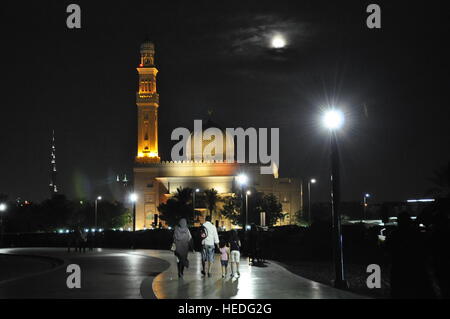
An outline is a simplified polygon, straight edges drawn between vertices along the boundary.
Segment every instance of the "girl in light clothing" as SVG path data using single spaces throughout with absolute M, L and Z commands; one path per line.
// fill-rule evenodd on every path
M 232 230 L 231 232 L 230 245 L 230 251 L 231 273 L 231 277 L 234 277 L 235 273 L 239 278 L 240 274 L 239 270 L 240 254 L 240 250 L 241 244 L 236 230 Z
M 221 242 L 219 246 L 221 263 L 222 273 L 222 278 L 224 278 L 227 274 L 227 269 L 229 257 L 229 249 L 226 244 L 225 242 Z

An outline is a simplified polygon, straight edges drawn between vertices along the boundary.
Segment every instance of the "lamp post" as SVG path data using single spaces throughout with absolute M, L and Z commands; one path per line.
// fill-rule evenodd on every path
M 237 181 L 241 188 L 241 197 L 243 200 L 244 191 L 244 187 L 247 183 L 248 182 L 248 178 L 247 175 L 243 174 L 241 174 L 237 176 Z M 242 200 L 241 207 L 241 213 L 242 213 L 244 206 L 244 204 Z M 244 229 L 246 232 L 247 228 L 247 221 L 244 226 Z M 246 222 L 247 220 L 247 215 L 246 217 Z
M 3 244 L 3 214 L 6 210 L 7 209 L 7 205 L 4 203 L 0 203 L 0 230 L 1 234 L 0 241 L 0 246 L 4 245 Z
M 196 193 L 198 193 L 200 191 L 197 187 L 193 192 L 193 213 L 195 217 L 195 209 L 196 205 L 195 207 Z
M 311 218 L 311 184 L 312 184 L 316 183 L 316 179 L 313 178 L 308 181 L 308 221 L 311 226 L 312 221 Z
M 132 229 L 134 233 L 136 229 L 136 204 L 137 198 L 138 198 L 136 193 L 131 193 L 129 198 L 130 200 L 133 204 L 133 227 Z
M 333 249 L 335 272 L 335 277 L 334 286 L 338 288 L 346 288 L 347 286 L 344 275 L 343 254 L 341 224 L 341 218 L 339 209 L 340 199 L 340 185 L 339 162 L 339 157 L 337 141 L 336 131 L 340 129 L 344 123 L 344 116 L 342 112 L 333 108 L 324 113 L 323 120 L 324 126 L 329 130 L 331 139 L 331 203 L 333 223 Z
M 246 201 L 246 216 L 245 225 L 245 229 L 247 229 L 248 225 L 248 196 L 252 195 L 251 194 L 251 191 L 249 190 L 246 191 L 246 195 L 245 199 L 246 197 L 245 203 Z
M 363 222 L 366 218 L 366 209 L 368 205 L 367 202 L 367 198 L 371 197 L 370 196 L 370 194 L 366 193 L 365 195 L 364 193 L 363 200 L 363 220 L 360 221 Z
M 98 223 L 97 224 L 98 208 L 98 201 L 102 199 L 101 195 L 100 197 L 99 195 L 95 200 L 95 221 L 94 225 L 95 229 L 97 229 Z

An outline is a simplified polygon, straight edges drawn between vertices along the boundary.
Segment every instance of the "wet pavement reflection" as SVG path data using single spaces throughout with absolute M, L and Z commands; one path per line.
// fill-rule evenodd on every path
M 175 259 L 172 252 L 168 251 L 144 251 L 138 252 L 166 260 L 172 265 L 153 280 L 153 291 L 158 298 L 181 299 L 228 299 L 232 298 L 245 299 L 298 299 L 302 298 L 313 299 L 325 298 L 330 299 L 338 298 L 343 299 L 365 298 L 346 291 L 339 290 L 295 275 L 276 263 L 269 261 L 262 267 L 250 266 L 246 258 L 241 258 L 239 279 L 228 276 L 222 279 L 219 256 L 216 256 L 211 278 L 201 276 L 201 258 L 199 253 L 190 253 L 190 268 L 185 270 L 183 279 L 178 279 Z

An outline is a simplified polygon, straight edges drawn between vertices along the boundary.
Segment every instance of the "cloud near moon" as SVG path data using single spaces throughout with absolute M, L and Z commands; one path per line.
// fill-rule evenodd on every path
M 299 21 L 293 18 L 287 18 L 276 15 L 260 15 L 256 16 L 243 16 L 234 18 L 233 25 L 240 25 L 227 35 L 229 45 L 224 48 L 227 54 L 242 58 L 245 57 L 268 57 L 267 53 L 267 49 L 282 49 L 280 48 L 300 49 L 307 39 L 312 36 L 310 23 Z

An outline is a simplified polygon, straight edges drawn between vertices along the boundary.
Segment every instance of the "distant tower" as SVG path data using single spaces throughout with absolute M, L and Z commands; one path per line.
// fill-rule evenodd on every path
M 57 173 L 56 164 L 56 156 L 55 137 L 55 133 L 53 129 L 52 134 L 52 143 L 51 147 L 50 164 L 50 182 L 49 186 L 50 192 L 50 196 L 53 197 L 58 191 L 56 183 L 56 177 Z
M 154 64 L 154 56 L 155 52 L 153 43 L 146 41 L 140 46 L 140 53 L 141 57 L 139 66 L 137 69 L 139 76 L 139 88 L 136 96 L 136 100 L 138 115 L 137 154 L 136 161 L 144 163 L 159 163 L 160 159 L 158 152 L 158 118 L 159 96 L 156 89 L 156 76 L 158 71 Z

